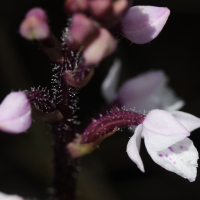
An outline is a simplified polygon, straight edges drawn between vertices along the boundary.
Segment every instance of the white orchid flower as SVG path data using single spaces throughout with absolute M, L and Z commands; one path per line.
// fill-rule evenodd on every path
M 170 113 L 166 111 L 162 110 L 151 110 L 147 115 L 142 124 L 136 127 L 135 133 L 130 139 L 127 146 L 127 152 L 132 161 L 136 163 L 139 169 L 144 173 L 144 167 L 141 158 L 139 154 L 140 147 L 141 135 L 145 136 L 144 137 L 145 145 L 147 150 L 153 161 L 162 167 L 183 177 L 187 179 L 191 182 L 195 180 L 197 173 L 197 167 L 198 153 L 192 142 L 188 137 L 193 130 L 200 127 L 200 119 L 190 114 L 178 111 L 174 111 Z

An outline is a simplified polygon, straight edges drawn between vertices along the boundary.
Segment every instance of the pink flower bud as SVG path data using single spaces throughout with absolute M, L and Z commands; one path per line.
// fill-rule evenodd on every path
M 87 17 L 83 14 L 80 13 L 74 14 L 72 18 L 72 24 L 70 28 L 70 34 L 73 41 L 72 47 L 77 48 L 85 42 L 86 42 L 87 39 L 93 36 L 93 34 L 97 33 L 97 27 L 92 20 Z
M 114 24 L 119 21 L 119 20 L 122 16 L 127 10 L 129 6 L 130 1 L 128 0 L 90 0 L 89 2 L 89 6 L 90 12 L 93 16 L 98 21 L 106 27 Z
M 117 0 L 113 2 L 113 7 L 112 5 L 113 9 L 113 14 L 116 15 L 120 15 L 127 9 L 129 4 L 129 0 Z
M 42 20 L 47 22 L 48 20 L 47 16 L 44 10 L 40 8 L 34 8 L 30 10 L 26 15 L 26 17 L 35 17 Z
M 38 40 L 42 40 L 48 38 L 50 34 L 49 25 L 48 27 L 47 17 L 45 11 L 40 8 L 33 8 L 27 13 L 25 18 L 22 22 L 20 26 L 19 33 L 20 31 L 21 36 L 29 40 L 34 40 L 34 39 Z
M 95 17 L 100 18 L 98 17 L 102 17 L 111 9 L 112 3 L 111 1 L 113 0 L 93 0 L 89 2 L 89 5 L 90 11 Z
M 26 95 L 24 92 L 12 92 L 8 95 L 7 95 L 3 101 L 0 106 L 0 130 L 10 133 L 14 133 L 15 134 L 23 132 L 27 130 L 30 126 L 32 121 L 31 116 L 31 107 Z
M 122 30 L 122 35 L 131 41 L 137 44 L 143 44 L 149 42 L 158 36 L 160 32 L 164 26 L 169 16 L 170 12 L 171 11 L 167 8 L 163 7 L 143 6 L 135 6 L 130 8 L 121 22 Z
M 115 40 L 107 30 L 103 28 L 99 28 L 99 33 L 97 37 L 88 44 L 86 46 L 83 52 L 83 56 L 85 59 L 87 64 L 90 65 L 96 64 L 100 62 L 103 58 L 109 55 L 115 50 L 117 45 Z
M 64 9 L 65 9 L 67 13 L 71 13 L 80 12 L 86 11 L 88 7 L 88 0 L 66 0 L 64 5 Z

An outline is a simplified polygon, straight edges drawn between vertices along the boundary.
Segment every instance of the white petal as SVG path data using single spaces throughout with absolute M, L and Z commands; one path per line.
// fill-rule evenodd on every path
M 115 60 L 108 73 L 102 84 L 101 88 L 102 94 L 108 103 L 112 102 L 116 97 L 117 96 L 116 89 L 118 82 L 120 73 L 121 65 L 121 61 L 119 59 L 115 59 Z
M 184 135 L 164 135 L 155 133 L 150 131 L 144 127 L 143 128 L 143 133 L 142 131 L 145 140 L 145 144 L 151 149 L 154 151 L 161 151 L 178 142 L 182 140 L 187 137 Z
M 17 195 L 8 195 L 4 193 L 0 192 L 0 200 L 23 200 L 23 198 Z
M 138 125 L 133 136 L 130 139 L 127 145 L 127 153 L 131 160 L 135 163 L 136 163 L 137 167 L 143 172 L 144 172 L 144 168 L 143 163 L 139 154 L 141 138 L 142 129 L 142 125 L 140 125 L 142 124 Z
M 171 136 L 178 135 L 182 135 L 189 136 L 190 134 L 188 130 L 172 115 L 168 112 L 163 110 L 161 110 L 155 109 L 157 110 L 153 110 L 148 113 L 143 123 L 144 127 L 150 131 L 154 133 L 155 133 L 168 136 L 171 135 Z
M 185 139 L 177 143 L 162 151 L 158 151 L 158 152 L 152 150 L 145 142 L 147 150 L 150 155 L 154 161 L 155 162 L 162 167 L 183 177 L 187 179 L 191 182 L 195 180 L 197 173 L 197 169 L 196 169 L 198 165 L 197 162 L 198 158 L 198 153 L 191 140 L 187 138 L 185 138 Z
M 187 130 L 191 132 L 192 131 L 200 127 L 200 118 L 198 118 L 195 116 L 184 112 L 178 111 L 171 111 L 170 113 L 184 126 Z

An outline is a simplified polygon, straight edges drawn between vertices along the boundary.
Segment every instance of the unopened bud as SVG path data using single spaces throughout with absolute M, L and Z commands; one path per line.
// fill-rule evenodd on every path
M 64 6 L 64 8 L 66 12 L 71 14 L 72 13 L 79 12 L 83 12 L 87 10 L 88 6 L 88 0 L 66 0 Z
M 40 8 L 33 8 L 27 13 L 25 18 L 22 22 L 20 26 L 19 33 L 20 31 L 21 36 L 29 40 L 42 40 L 48 38 L 50 34 L 50 30 L 48 25 L 47 18 L 45 11 Z
M 31 108 L 30 103 L 25 93 L 23 92 L 11 92 L 11 93 L 7 95 L 3 101 L 0 106 L 0 130 L 1 130 L 8 133 L 16 134 L 21 133 L 27 130 L 31 125 L 32 120 L 31 115 Z
M 70 34 L 73 42 L 72 47 L 75 49 L 79 48 L 79 47 L 95 34 L 95 31 L 97 34 L 97 27 L 92 20 L 87 17 L 83 14 L 79 13 L 75 14 L 74 14 L 72 18 L 72 24 L 70 28 Z
M 88 44 L 86 46 L 83 52 L 83 56 L 85 60 L 88 65 L 91 65 L 99 63 L 102 59 L 111 54 L 116 48 L 117 44 L 115 40 L 112 36 L 107 30 L 103 28 L 99 28 L 99 32 L 98 36 L 94 39 Z
M 143 6 L 135 6 L 131 8 L 130 8 L 121 22 L 122 31 L 122 35 L 131 41 L 137 44 L 143 44 L 149 42 L 158 36 L 160 32 L 164 26 L 169 16 L 170 12 L 171 11 L 167 8 L 163 7 Z
M 128 7 L 129 3 L 129 0 L 116 0 L 115 2 L 114 0 L 112 7 L 113 15 L 118 16 L 124 13 Z
M 89 4 L 90 12 L 91 12 L 93 16 L 98 17 L 96 18 L 104 17 L 105 14 L 109 11 L 110 11 L 112 4 L 112 0 L 93 0 L 89 2 Z

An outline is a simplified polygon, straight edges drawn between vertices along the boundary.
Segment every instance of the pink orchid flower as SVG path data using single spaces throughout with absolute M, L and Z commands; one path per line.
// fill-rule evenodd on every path
M 187 179 L 191 182 L 195 180 L 197 173 L 197 166 L 198 154 L 197 150 L 194 146 L 192 141 L 187 137 L 190 136 L 190 132 L 200 127 L 200 119 L 190 114 L 184 112 L 176 111 L 169 112 L 162 110 L 151 110 L 147 115 L 142 124 L 136 127 L 135 133 L 130 139 L 127 146 L 127 152 L 132 161 L 135 162 L 139 169 L 144 173 L 144 167 L 141 158 L 139 154 L 141 138 L 142 134 L 144 137 L 145 145 L 147 150 L 153 161 L 159 165 L 167 170 L 175 173 Z
M 25 93 L 23 92 L 11 92 L 11 93 L 7 95 L 3 101 L 0 106 L 0 130 L 4 131 L 5 132 L 16 134 L 26 131 L 30 126 L 32 121 L 31 114 L 31 107 L 28 99 Z

